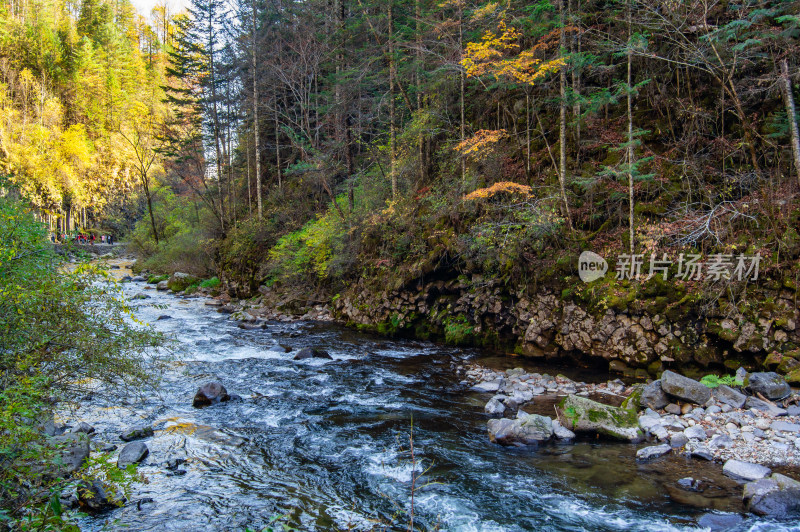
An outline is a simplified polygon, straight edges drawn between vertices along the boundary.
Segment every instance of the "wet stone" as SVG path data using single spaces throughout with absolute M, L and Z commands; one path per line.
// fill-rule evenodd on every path
M 771 470 L 764 466 L 752 463 L 732 459 L 725 462 L 723 469 L 723 474 L 739 481 L 752 481 L 764 478 L 770 474 Z
M 122 449 L 118 458 L 117 463 L 118 467 L 122 469 L 126 468 L 128 465 L 138 463 L 148 456 L 149 450 L 147 446 L 141 441 L 136 441 L 128 444 Z

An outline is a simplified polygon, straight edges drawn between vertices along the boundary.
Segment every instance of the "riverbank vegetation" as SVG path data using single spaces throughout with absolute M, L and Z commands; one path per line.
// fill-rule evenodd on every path
M 0 198 L 0 465 L 0 528 L 51 530 L 68 526 L 72 517 L 60 505 L 61 490 L 70 482 L 76 482 L 64 471 L 64 441 L 53 440 L 53 410 L 89 393 L 128 393 L 153 384 L 154 349 L 161 341 L 160 336 L 137 323 L 106 272 L 94 264 L 82 263 L 68 270 L 50 245 L 45 225 L 35 220 L 30 208 L 12 197 Z M 102 470 L 109 483 L 125 480 L 115 467 L 95 459 L 94 467 Z

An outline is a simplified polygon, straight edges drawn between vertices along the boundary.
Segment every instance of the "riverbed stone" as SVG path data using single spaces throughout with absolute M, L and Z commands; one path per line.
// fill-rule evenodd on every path
M 88 423 L 81 421 L 78 425 L 72 428 L 69 432 L 76 433 L 80 433 L 91 434 L 95 433 L 96 429 Z
M 800 482 L 786 476 L 775 473 L 770 478 L 757 480 L 746 484 L 743 491 L 743 499 L 747 502 L 747 510 L 758 515 L 776 518 L 783 518 L 800 515 Z
M 499 400 L 494 397 L 486 403 L 484 409 L 485 413 L 492 416 L 501 416 L 505 412 L 506 408 L 504 404 Z
M 685 436 L 691 440 L 706 440 L 707 436 L 705 430 L 701 426 L 695 425 L 686 428 L 683 432 Z
M 554 434 L 552 421 L 549 417 L 533 414 L 527 414 L 515 419 L 491 419 L 487 424 L 489 436 L 492 442 L 504 445 L 537 445 L 542 444 L 550 440 Z
M 493 381 L 485 381 L 478 383 L 471 387 L 472 391 L 488 393 L 494 392 L 498 391 L 501 385 L 501 381 L 497 380 Z
M 743 517 L 737 514 L 731 513 L 708 513 L 700 517 L 697 522 L 698 526 L 702 528 L 707 529 L 711 532 L 721 532 L 730 530 L 738 526 L 743 521 Z
M 565 443 L 570 443 L 574 441 L 576 434 L 572 431 L 563 426 L 558 420 L 553 420 L 552 423 L 554 435 L 560 442 Z
M 138 463 L 145 459 L 149 455 L 149 450 L 146 444 L 140 441 L 135 441 L 127 444 L 120 452 L 117 462 L 118 467 L 122 469 L 126 468 L 128 465 Z
M 102 482 L 98 479 L 94 479 L 90 482 L 84 480 L 80 481 L 76 487 L 76 494 L 78 507 L 83 511 L 89 513 L 99 513 L 117 507 L 110 501 Z
M 142 425 L 141 426 L 133 427 L 128 429 L 119 436 L 122 441 L 129 442 L 136 440 L 152 437 L 154 433 L 152 426 Z
M 303 360 L 315 358 L 326 359 L 330 359 L 332 358 L 328 352 L 324 350 L 315 348 L 303 348 L 292 358 L 295 360 Z
M 775 405 L 754 397 L 747 397 L 744 407 L 750 409 L 755 409 L 759 411 L 764 412 L 770 416 L 775 417 L 788 415 L 786 410 Z
M 796 433 L 800 432 L 800 424 L 792 423 L 780 420 L 777 420 L 771 423 L 770 427 L 773 431 L 780 432 Z
M 703 384 L 699 382 L 669 370 L 665 370 L 661 376 L 661 388 L 667 394 L 681 400 L 701 405 L 705 404 L 711 397 L 711 390 Z
M 661 387 L 661 380 L 656 380 L 644 386 L 640 398 L 640 404 L 651 409 L 656 410 L 662 409 L 670 403 L 669 399 Z
M 224 386 L 217 381 L 212 381 L 199 387 L 193 399 L 193 406 L 196 408 L 200 408 L 221 402 L 228 401 L 230 398 Z
M 617 439 L 632 441 L 640 441 L 643 437 L 635 409 L 624 409 L 603 404 L 581 396 L 572 395 L 564 398 L 558 405 L 559 418 L 566 427 L 575 432 L 585 432 L 601 434 Z
M 157 291 L 165 291 L 169 289 L 167 280 L 159 282 L 156 286 Z
M 765 466 L 733 459 L 726 461 L 723 467 L 723 474 L 735 480 L 748 482 L 762 479 L 770 475 L 771 470 Z
M 680 415 L 681 413 L 681 407 L 678 405 L 674 403 L 669 403 L 664 409 L 667 413 L 675 415 Z
M 771 400 L 782 399 L 791 393 L 791 388 L 783 377 L 774 372 L 758 372 L 756 373 L 750 373 L 747 378 L 746 387 L 749 392 L 753 394 L 760 394 Z
M 746 400 L 746 396 L 734 389 L 726 385 L 721 385 L 713 390 L 712 395 L 720 402 L 726 404 L 734 408 L 741 408 L 744 404 Z
M 636 454 L 636 460 L 640 462 L 648 461 L 665 455 L 670 453 L 672 449 L 668 444 L 663 444 L 661 445 L 650 446 L 639 449 Z

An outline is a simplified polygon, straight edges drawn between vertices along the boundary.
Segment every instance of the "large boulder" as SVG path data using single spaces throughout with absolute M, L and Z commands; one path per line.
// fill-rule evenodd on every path
M 765 466 L 733 459 L 728 459 L 723 466 L 723 474 L 736 480 L 741 481 L 753 481 L 765 478 L 770 475 L 771 470 Z
M 222 384 L 216 381 L 213 381 L 205 384 L 198 388 L 193 400 L 193 406 L 197 408 L 208 406 L 222 402 L 228 401 L 230 397 L 225 388 Z
M 747 390 L 754 395 L 759 394 L 771 400 L 782 399 L 791 393 L 791 388 L 783 377 L 774 372 L 759 372 L 757 373 L 750 373 L 747 378 L 745 384 Z
M 640 441 L 644 436 L 640 429 L 636 409 L 625 409 L 604 404 L 576 395 L 571 395 L 564 398 L 559 404 L 557 408 L 561 423 L 567 428 L 577 433 L 584 432 L 596 433 L 627 441 Z
M 744 404 L 746 400 L 746 396 L 738 391 L 726 385 L 721 385 L 715 388 L 714 387 L 712 394 L 719 402 L 726 404 L 734 408 L 741 408 Z
M 656 410 L 662 409 L 670 403 L 669 399 L 662 389 L 661 382 L 659 379 L 644 386 L 640 398 L 640 405 Z
M 516 419 L 493 419 L 488 421 L 488 430 L 490 441 L 504 445 L 538 445 L 549 441 L 554 433 L 553 422 L 549 417 L 533 414 L 523 414 Z
M 302 360 L 314 358 L 330 359 L 332 358 L 327 351 L 319 349 L 313 348 L 303 348 L 294 356 L 294 360 Z
M 170 276 L 170 277 L 167 281 L 167 285 L 168 289 L 174 292 L 180 292 L 187 289 L 191 285 L 199 283 L 200 279 L 187 273 L 177 272 Z
M 748 511 L 759 515 L 777 518 L 783 518 L 800 515 L 800 482 L 780 474 L 775 473 L 771 477 L 750 482 L 745 485 L 743 495 Z
M 141 426 L 133 427 L 128 429 L 119 436 L 122 441 L 129 442 L 136 440 L 152 437 L 154 433 L 152 426 L 142 425 Z
M 76 487 L 77 504 L 82 511 L 89 513 L 99 513 L 110 509 L 117 506 L 110 501 L 103 484 L 100 480 L 94 479 L 90 482 L 84 480 L 80 481 Z
M 127 444 L 121 451 L 118 457 L 117 464 L 119 468 L 124 469 L 129 465 L 138 463 L 148 456 L 149 450 L 145 443 L 140 441 L 136 441 Z
M 702 405 L 706 403 L 711 397 L 711 390 L 702 383 L 668 370 L 665 370 L 661 376 L 661 387 L 663 391 L 669 395 L 684 401 Z

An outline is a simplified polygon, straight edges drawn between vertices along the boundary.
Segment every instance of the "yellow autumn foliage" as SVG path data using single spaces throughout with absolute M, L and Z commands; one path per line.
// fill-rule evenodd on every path
M 501 193 L 518 194 L 525 196 L 532 196 L 532 188 L 529 186 L 507 181 L 503 181 L 494 184 L 489 187 L 478 189 L 464 196 L 464 201 L 472 201 L 489 198 Z

